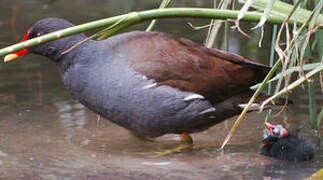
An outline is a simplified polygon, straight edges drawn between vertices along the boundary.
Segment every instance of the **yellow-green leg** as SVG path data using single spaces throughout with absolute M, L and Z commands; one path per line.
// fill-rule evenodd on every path
M 193 141 L 191 137 L 188 133 L 184 132 L 180 134 L 181 140 L 181 144 L 173 148 L 164 150 L 165 151 L 157 152 L 153 152 L 158 156 L 163 156 L 175 153 L 183 152 L 181 151 L 191 149 L 193 148 Z

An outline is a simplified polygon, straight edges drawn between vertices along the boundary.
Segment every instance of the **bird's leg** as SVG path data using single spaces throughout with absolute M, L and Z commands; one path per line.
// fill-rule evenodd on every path
M 154 140 L 152 139 L 151 139 L 142 135 L 139 134 L 132 131 L 129 131 L 133 136 L 134 137 L 140 140 L 144 141 L 148 141 L 152 142 Z
M 182 152 L 183 150 L 192 149 L 193 147 L 193 142 L 192 138 L 188 133 L 184 132 L 180 134 L 181 140 L 181 144 L 176 147 L 159 152 L 155 152 L 156 155 L 159 156 L 163 156 L 175 153 Z

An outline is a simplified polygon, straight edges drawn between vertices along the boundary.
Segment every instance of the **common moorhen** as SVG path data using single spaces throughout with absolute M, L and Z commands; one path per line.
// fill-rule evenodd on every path
M 191 147 L 192 143 L 189 133 L 202 131 L 239 113 L 248 101 L 252 93 L 249 87 L 263 80 L 270 68 L 237 55 L 214 49 L 210 49 L 199 45 L 189 40 L 175 37 L 171 35 L 159 32 L 145 32 L 135 31 L 117 35 L 106 40 L 102 41 L 89 40 L 66 54 L 62 53 L 75 44 L 87 38 L 84 34 L 78 34 L 26 49 L 6 56 L 5 61 L 11 60 L 28 52 L 46 56 L 57 64 L 63 82 L 72 95 L 76 97 L 79 101 L 91 110 L 121 126 L 139 135 L 146 137 L 156 137 L 170 133 L 182 134 L 183 145 L 175 150 Z M 28 30 L 23 41 L 55 31 L 74 26 L 70 22 L 56 18 L 48 18 L 39 21 Z M 265 97 L 260 97 L 254 105 L 263 101 Z
M 273 157 L 278 159 L 290 161 L 304 161 L 309 160 L 313 158 L 315 154 L 315 148 L 313 144 L 302 136 L 298 135 L 300 129 L 290 134 L 283 126 L 266 123 L 266 127 L 264 135 L 263 143 L 261 147 L 261 154 L 267 156 Z

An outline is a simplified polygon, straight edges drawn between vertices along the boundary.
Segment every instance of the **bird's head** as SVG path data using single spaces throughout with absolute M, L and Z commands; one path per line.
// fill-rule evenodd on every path
M 65 20 L 58 18 L 47 18 L 41 20 L 37 22 L 28 30 L 27 31 L 22 41 L 20 42 L 24 42 L 30 39 L 36 38 L 49 33 L 60 30 L 70 27 L 74 26 L 73 24 Z M 62 49 L 59 49 L 57 45 L 60 44 L 64 44 L 63 39 L 58 39 L 60 40 L 57 40 L 27 48 L 11 54 L 8 54 L 4 59 L 5 62 L 11 61 L 19 57 L 28 53 L 33 53 L 38 54 L 49 57 L 52 56 L 56 56 L 56 54 Z M 41 39 L 38 41 L 41 42 Z
M 289 134 L 287 129 L 286 129 L 281 125 L 276 125 L 268 123 L 265 123 L 266 127 L 264 135 L 264 139 L 265 138 L 269 136 L 271 136 L 279 138 L 283 138 L 288 136 L 288 134 Z
M 270 146 L 278 141 L 278 139 L 287 137 L 289 134 L 288 130 L 286 129 L 281 125 L 277 125 L 271 124 L 266 122 L 265 125 L 266 126 L 264 132 L 263 138 L 263 142 L 262 147 L 266 147 Z

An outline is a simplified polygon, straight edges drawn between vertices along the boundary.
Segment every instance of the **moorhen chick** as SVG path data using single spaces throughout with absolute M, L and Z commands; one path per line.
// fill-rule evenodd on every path
M 8 61 L 27 53 L 34 53 L 48 57 L 57 64 L 63 82 L 69 92 L 88 108 L 109 120 L 143 137 L 156 137 L 171 133 L 181 134 L 183 144 L 173 150 L 178 151 L 192 146 L 192 140 L 188 133 L 192 133 L 202 131 L 233 116 L 239 114 L 253 93 L 249 87 L 262 81 L 271 68 L 237 55 L 214 49 L 210 49 L 183 38 L 178 38 L 168 34 L 159 32 L 145 32 L 135 31 L 117 35 L 102 41 L 89 40 L 66 54 L 62 53 L 75 44 L 87 38 L 84 34 L 78 34 L 29 48 L 6 56 L 4 61 Z M 39 21 L 28 30 L 23 41 L 66 28 L 74 26 L 69 21 L 56 18 L 48 18 Z M 259 97 L 253 107 L 262 102 L 266 97 Z
M 283 160 L 292 161 L 304 161 L 309 160 L 313 158 L 315 154 L 315 146 L 309 141 L 302 136 L 298 135 L 299 129 L 292 133 L 289 133 L 283 126 L 266 123 L 266 130 L 265 128 L 263 143 L 261 147 L 261 154 L 267 156 Z

